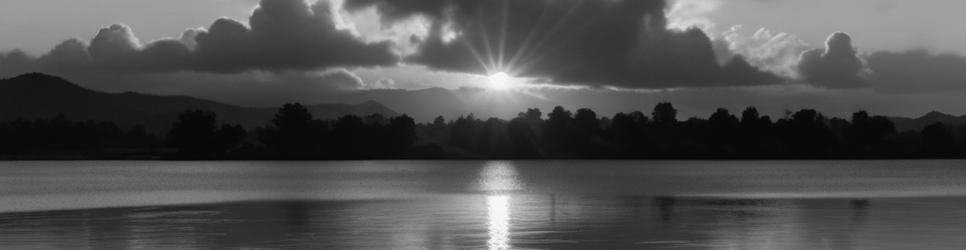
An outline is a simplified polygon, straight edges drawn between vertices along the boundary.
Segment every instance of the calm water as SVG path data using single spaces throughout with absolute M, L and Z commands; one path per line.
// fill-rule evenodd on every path
M 111 162 L 0 162 L 0 248 L 253 248 L 268 247 L 330 249 L 851 249 L 966 249 L 966 161 L 439 161 L 306 162 Z

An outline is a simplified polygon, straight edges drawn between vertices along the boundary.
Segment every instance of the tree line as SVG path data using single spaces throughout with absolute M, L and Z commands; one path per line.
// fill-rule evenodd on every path
M 156 136 L 139 124 L 125 130 L 110 122 L 72 121 L 62 115 L 34 120 L 20 119 L 0 123 L 0 158 L 10 159 L 91 158 L 230 159 L 478 159 L 748 159 L 916 158 L 966 158 L 966 125 L 950 126 L 938 123 L 927 126 L 921 131 L 898 131 L 889 119 L 862 111 L 854 113 L 850 119 L 830 118 L 810 108 L 787 113 L 781 119 L 760 115 L 753 106 L 737 115 L 726 109 L 718 109 L 707 117 L 680 120 L 672 103 L 658 103 L 649 114 L 637 111 L 604 117 L 587 108 L 571 111 L 558 106 L 545 115 L 538 109 L 528 109 L 510 120 L 491 118 L 483 120 L 470 114 L 450 120 L 440 117 L 429 123 L 416 124 L 409 116 L 386 117 L 376 114 L 362 117 L 351 115 L 329 120 L 314 118 L 302 104 L 286 104 L 263 126 L 248 128 L 232 124 L 220 124 L 214 111 L 187 110 L 178 115 L 167 132 Z
M 508 121 L 493 118 L 482 120 L 470 115 L 447 121 L 441 116 L 431 123 L 419 125 L 419 129 L 431 140 L 423 140 L 437 150 L 422 156 L 438 156 L 456 158 L 585 159 L 811 159 L 866 158 L 966 158 L 966 125 L 950 127 L 940 123 L 933 124 L 920 131 L 897 131 L 894 124 L 886 117 L 869 115 L 865 110 L 854 113 L 850 119 L 830 118 L 812 109 L 803 109 L 795 112 L 787 111 L 784 117 L 776 119 L 761 115 L 755 107 L 748 107 L 739 115 L 724 109 L 718 109 L 706 118 L 680 119 L 672 103 L 658 103 L 649 114 L 638 111 L 617 114 L 611 117 L 601 117 L 590 109 L 568 110 L 558 106 L 545 116 L 539 109 L 529 109 Z

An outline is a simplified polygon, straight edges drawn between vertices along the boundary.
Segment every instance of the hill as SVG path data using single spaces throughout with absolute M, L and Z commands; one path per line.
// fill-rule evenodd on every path
M 163 96 L 142 94 L 130 92 L 122 93 L 107 93 L 90 90 L 58 77 L 37 73 L 30 73 L 7 79 L 0 80 L 0 121 L 8 121 L 22 117 L 27 118 L 50 117 L 62 114 L 73 120 L 85 120 L 112 121 L 121 126 L 130 126 L 136 124 L 143 124 L 151 131 L 165 131 L 180 112 L 190 109 L 212 110 L 218 115 L 219 121 L 251 127 L 263 125 L 272 119 L 277 108 L 255 108 L 238 106 L 185 96 Z M 396 112 L 374 101 L 367 101 L 357 104 L 326 104 L 306 105 L 315 118 L 330 119 L 346 115 L 359 115 L 380 114 L 386 116 L 396 116 Z
M 966 124 L 966 116 L 956 116 L 934 111 L 932 111 L 920 117 L 916 118 L 890 117 L 889 118 L 895 125 L 898 132 L 911 130 L 920 131 L 927 126 L 939 122 L 943 123 L 948 127 L 960 126 L 961 125 Z

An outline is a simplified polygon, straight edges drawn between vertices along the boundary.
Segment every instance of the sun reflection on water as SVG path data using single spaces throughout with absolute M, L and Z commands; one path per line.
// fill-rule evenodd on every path
M 485 163 L 480 172 L 479 180 L 480 190 L 486 193 L 487 218 L 488 234 L 489 238 L 487 242 L 488 249 L 497 250 L 511 249 L 510 240 L 510 227 L 511 223 L 510 218 L 511 211 L 510 204 L 511 197 L 509 193 L 514 191 L 523 189 L 523 185 L 519 179 L 516 167 L 511 162 L 495 161 Z
M 478 182 L 481 190 L 490 194 L 502 194 L 523 189 L 523 183 L 520 181 L 516 167 L 514 166 L 512 162 L 500 161 L 492 161 L 486 163 L 481 170 Z
M 487 196 L 486 200 L 488 215 L 488 228 L 489 240 L 487 241 L 488 249 L 495 250 L 499 250 L 510 249 L 509 229 L 510 225 L 510 196 Z

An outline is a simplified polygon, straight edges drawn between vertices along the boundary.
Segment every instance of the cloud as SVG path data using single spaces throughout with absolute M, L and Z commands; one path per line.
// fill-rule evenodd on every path
M 209 70 L 233 72 L 256 69 L 311 69 L 331 67 L 382 66 L 394 65 L 399 58 L 393 53 L 389 42 L 366 43 L 346 29 L 339 29 L 335 8 L 330 1 L 319 1 L 311 6 L 303 0 L 264 0 L 253 12 L 249 21 L 251 29 L 238 22 L 227 19 L 218 19 L 207 31 L 196 34 L 197 52 L 200 56 L 201 65 L 210 66 Z
M 367 84 L 364 84 L 362 89 L 396 89 L 396 84 L 394 80 L 392 79 L 386 78 L 382 78 L 378 80 Z
M 363 81 L 360 77 L 353 73 L 341 68 L 321 73 L 318 76 L 321 81 L 327 82 L 328 84 L 341 90 L 353 90 L 362 89 L 366 86 Z
M 864 83 L 861 74 L 863 70 L 863 64 L 852 44 L 851 38 L 848 34 L 841 32 L 836 32 L 829 36 L 824 49 L 813 49 L 803 52 L 800 56 L 798 67 L 798 72 L 805 81 L 814 85 L 832 88 L 850 88 L 863 87 Z
M 116 24 L 100 29 L 99 31 L 91 41 L 91 45 L 88 49 L 92 57 L 100 59 L 110 59 L 116 57 L 123 57 L 130 56 L 141 50 L 141 44 L 139 40 L 128 26 L 120 24 Z
M 882 51 L 873 53 L 866 59 L 868 63 L 870 84 L 879 90 L 887 92 L 900 92 L 904 93 L 919 92 L 966 91 L 966 57 L 954 54 L 935 54 L 925 50 L 913 50 L 904 52 L 896 52 Z
M 726 68 L 717 63 L 710 39 L 699 29 L 668 29 L 668 21 L 665 15 L 667 7 L 664 1 L 511 1 L 437 0 L 394 1 L 382 0 L 347 0 L 345 6 L 352 12 L 375 6 L 385 22 L 391 23 L 416 16 L 425 17 L 432 22 L 429 35 L 420 40 L 420 51 L 405 60 L 409 63 L 419 64 L 442 70 L 483 74 L 505 71 L 521 76 L 552 78 L 556 82 L 601 86 L 610 85 L 634 88 L 657 88 L 769 84 L 781 82 L 778 77 L 761 77 L 763 73 L 743 62 L 735 63 L 733 67 Z
M 298 70 L 311 70 L 327 68 L 387 66 L 395 65 L 400 59 L 392 51 L 390 42 L 365 42 L 347 29 L 340 28 L 336 9 L 331 0 L 321 0 L 312 5 L 303 0 L 262 0 L 258 7 L 254 9 L 249 21 L 251 28 L 238 21 L 222 18 L 216 20 L 206 29 L 190 29 L 184 32 L 180 39 L 164 39 L 147 43 L 140 42 L 132 28 L 122 24 L 117 24 L 102 28 L 88 44 L 75 39 L 65 41 L 43 56 L 35 58 L 16 51 L 5 53 L 0 58 L 0 65 L 18 65 L 2 68 L 5 75 L 24 73 L 26 70 L 68 75 L 93 73 L 118 74 L 168 73 L 182 71 L 236 73 L 256 70 L 271 71 Z
M 797 68 L 800 54 L 809 49 L 807 43 L 794 35 L 782 32 L 776 32 L 763 28 L 750 32 L 742 26 L 734 26 L 721 33 L 721 37 L 715 41 L 715 51 L 719 56 L 719 60 L 726 60 L 735 54 L 744 56 L 751 65 L 790 79 L 795 79 L 799 77 Z
M 36 64 L 36 59 L 28 55 L 23 50 L 14 50 L 7 52 L 0 52 L 0 77 L 7 76 L 28 72 L 36 71 L 40 68 Z
M 686 30 L 691 27 L 697 27 L 707 32 L 714 29 L 716 24 L 706 17 L 710 14 L 718 10 L 723 4 L 722 0 L 675 0 L 667 12 L 668 27 L 672 29 Z

